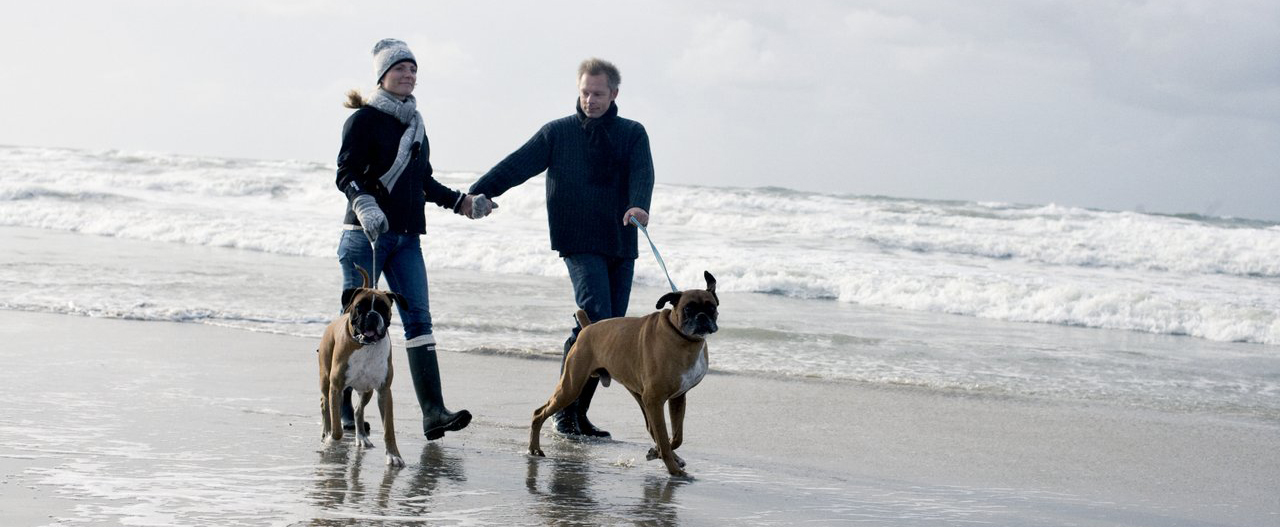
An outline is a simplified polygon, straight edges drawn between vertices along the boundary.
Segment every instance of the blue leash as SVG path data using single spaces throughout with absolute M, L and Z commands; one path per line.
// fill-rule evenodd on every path
M 671 288 L 672 292 L 678 292 L 678 290 L 671 279 L 666 266 L 651 238 L 647 230 L 647 228 L 638 221 L 635 216 L 631 216 L 630 219 L 631 223 L 638 227 L 641 232 L 645 235 L 650 245 L 652 251 L 657 261 L 664 272 Z

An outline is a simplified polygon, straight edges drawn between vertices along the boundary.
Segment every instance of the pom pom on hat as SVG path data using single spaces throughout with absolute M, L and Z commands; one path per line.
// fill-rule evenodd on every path
M 376 81 L 380 83 L 386 72 L 399 62 L 409 61 L 417 65 L 416 59 L 404 41 L 388 38 L 379 41 L 372 50 L 374 61 L 374 69 L 376 76 Z

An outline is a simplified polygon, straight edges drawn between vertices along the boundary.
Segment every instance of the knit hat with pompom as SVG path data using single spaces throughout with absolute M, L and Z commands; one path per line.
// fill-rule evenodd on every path
M 372 50 L 374 61 L 374 70 L 379 84 L 387 71 L 400 62 L 409 61 L 417 65 L 416 59 L 405 42 L 395 39 L 388 38 L 379 41 Z

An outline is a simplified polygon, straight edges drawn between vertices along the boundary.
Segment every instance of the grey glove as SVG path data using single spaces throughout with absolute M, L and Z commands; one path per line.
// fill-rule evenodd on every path
M 374 197 L 367 194 L 361 194 L 352 201 L 352 208 L 361 224 L 362 227 L 370 241 L 375 241 L 380 233 L 386 232 L 389 228 L 386 218 L 384 214 L 379 207 Z
M 470 219 L 478 219 L 483 218 L 490 214 L 495 205 L 483 194 L 473 196 Z

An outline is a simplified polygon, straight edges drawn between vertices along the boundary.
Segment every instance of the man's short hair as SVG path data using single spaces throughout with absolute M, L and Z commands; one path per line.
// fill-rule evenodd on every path
M 583 75 L 593 75 L 606 74 L 608 85 L 611 90 L 618 90 L 621 80 L 620 73 L 616 66 L 605 60 L 593 57 L 585 60 L 581 63 L 578 69 L 578 79 L 580 80 Z

